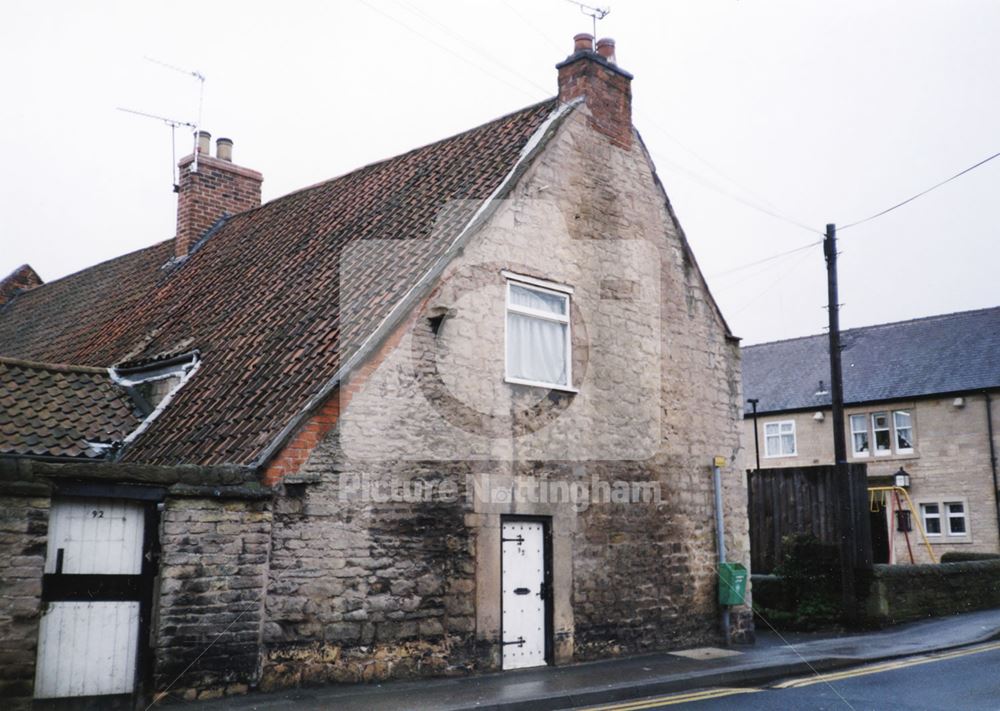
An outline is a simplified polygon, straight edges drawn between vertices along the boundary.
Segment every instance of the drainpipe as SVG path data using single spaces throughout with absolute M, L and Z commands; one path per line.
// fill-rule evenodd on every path
M 994 496 L 996 505 L 997 515 L 998 535 L 1000 535 L 1000 488 L 998 488 L 997 458 L 996 453 L 992 414 L 992 401 L 989 391 L 984 391 L 986 407 L 987 420 L 989 444 Z
M 752 405 L 752 414 L 754 430 L 755 453 L 756 465 L 756 470 L 759 471 L 760 467 L 759 440 L 757 410 L 758 398 L 751 398 L 746 401 Z
M 726 549 L 724 535 L 724 524 L 721 470 L 721 466 L 725 463 L 725 459 L 721 457 L 715 457 L 713 463 L 713 472 L 717 537 L 719 571 L 717 575 L 721 575 L 722 564 L 726 562 Z M 731 645 L 730 616 L 729 606 L 722 605 L 722 625 L 726 648 Z

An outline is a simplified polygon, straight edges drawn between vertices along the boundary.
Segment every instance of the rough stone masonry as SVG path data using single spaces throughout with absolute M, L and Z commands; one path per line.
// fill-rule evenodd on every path
M 639 141 L 626 150 L 610 145 L 588 127 L 585 108 L 571 114 L 483 230 L 449 266 L 439 286 L 365 374 L 342 387 L 336 425 L 298 470 L 286 476 L 275 506 L 263 642 L 262 688 L 331 681 L 357 681 L 500 668 L 500 520 L 507 514 L 546 516 L 552 527 L 554 661 L 560 663 L 719 641 L 711 461 L 719 453 L 733 462 L 739 447 L 740 385 L 738 349 L 712 303 Z M 573 287 L 573 392 L 545 392 L 504 382 L 504 274 L 508 271 Z M 532 481 L 572 484 L 621 481 L 657 484 L 658 500 L 623 504 L 485 500 L 473 490 L 514 491 Z M 748 565 L 745 483 L 735 467 L 726 472 L 727 547 Z M 360 480 L 369 492 L 419 482 L 431 495 L 417 503 L 366 498 L 355 491 Z M 753 634 L 748 607 L 736 613 L 737 638 Z
M 512 515 L 543 522 L 549 534 L 550 567 L 548 660 L 555 664 L 720 642 L 711 461 L 721 455 L 734 464 L 740 449 L 740 353 L 702 278 L 630 116 L 630 77 L 613 64 L 613 52 L 596 55 L 581 35 L 582 48 L 560 65 L 560 111 L 490 203 L 439 205 L 443 223 L 477 215 L 477 222 L 413 310 L 291 438 L 262 475 L 271 492 L 246 478 L 257 471 L 205 473 L 160 472 L 165 478 L 147 479 L 139 467 L 107 464 L 113 487 L 127 483 L 163 489 L 156 521 L 159 560 L 149 632 L 148 678 L 153 698 L 194 699 L 324 682 L 354 682 L 495 670 L 503 666 L 501 530 Z M 50 498 L 47 485 L 28 491 L 0 488 L 0 591 L 0 693 L 30 705 Z M 534 387 L 506 378 L 508 285 L 510 281 L 555 286 L 566 296 L 571 378 L 564 388 Z M 745 476 L 732 464 L 724 473 L 727 548 L 749 568 Z M 752 637 L 752 615 L 745 605 L 734 610 L 735 638 Z M 342 293 L 362 276 L 346 271 L 338 284 Z

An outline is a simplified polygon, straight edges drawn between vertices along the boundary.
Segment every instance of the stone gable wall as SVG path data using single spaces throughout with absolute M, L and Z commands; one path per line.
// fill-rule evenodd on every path
M 549 516 L 553 537 L 555 661 L 568 661 L 719 642 L 711 458 L 726 457 L 724 500 L 730 558 L 749 566 L 745 478 L 734 465 L 740 446 L 740 379 L 738 347 L 727 334 L 637 140 L 626 152 L 589 128 L 584 107 L 571 116 L 484 227 L 451 264 L 395 346 L 361 377 L 345 384 L 337 423 L 295 472 L 284 472 L 284 494 L 276 504 L 265 624 L 263 685 L 267 688 L 323 681 L 350 681 L 499 668 L 499 524 L 505 514 Z M 504 382 L 504 270 L 572 287 L 573 392 L 542 390 Z M 515 500 L 512 494 L 538 483 L 593 487 L 616 481 L 656 485 L 660 500 L 626 504 Z M 372 491 L 420 479 L 434 492 L 412 503 L 377 500 Z M 739 637 L 753 634 L 745 607 L 735 613 Z

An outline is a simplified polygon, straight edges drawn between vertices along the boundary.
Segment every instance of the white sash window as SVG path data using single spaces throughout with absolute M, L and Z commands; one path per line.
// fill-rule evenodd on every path
M 537 280 L 516 281 L 516 277 L 508 276 L 506 312 L 506 378 L 508 382 L 545 387 L 571 388 L 570 289 L 556 285 L 541 286 Z

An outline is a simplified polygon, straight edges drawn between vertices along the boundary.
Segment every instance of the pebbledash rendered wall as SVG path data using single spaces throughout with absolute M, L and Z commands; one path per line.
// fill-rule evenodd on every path
M 303 444 L 335 423 L 301 465 L 287 470 L 303 453 L 291 446 L 273 471 L 285 468 L 274 507 L 268 585 L 264 612 L 262 688 L 498 669 L 500 665 L 500 525 L 503 514 L 549 516 L 552 531 L 554 659 L 556 663 L 719 642 L 711 458 L 726 457 L 724 501 L 730 558 L 749 566 L 745 476 L 735 464 L 740 444 L 740 374 L 738 345 L 725 332 L 638 140 L 625 151 L 591 129 L 583 106 L 571 112 L 509 194 L 489 208 L 488 221 L 450 264 L 435 288 L 397 334 L 304 429 Z M 573 393 L 509 384 L 504 379 L 505 271 L 572 287 Z M 752 636 L 752 618 L 745 607 L 734 610 L 737 638 Z M 607 496 L 605 488 L 638 493 L 629 502 Z M 564 491 L 576 491 L 575 501 L 558 500 Z M 351 274 L 342 274 L 343 289 L 350 289 Z
M 956 407 L 956 396 L 906 400 L 845 408 L 845 416 L 903 409 L 912 413 L 914 444 L 913 453 L 856 459 L 851 452 L 849 426 L 847 433 L 849 462 L 866 462 L 871 486 L 889 485 L 893 474 L 902 468 L 911 476 L 910 498 L 918 509 L 921 503 L 961 501 L 966 506 L 968 535 L 948 536 L 946 516 L 942 511 L 942 535 L 928 538 L 937 560 L 946 551 L 995 553 L 1000 551 L 999 525 L 992 470 L 985 395 L 967 393 Z M 759 416 L 759 431 L 762 467 L 771 468 L 808 466 L 833 463 L 833 438 L 830 414 L 827 408 L 822 421 L 814 420 L 814 411 Z M 768 458 L 764 456 L 764 424 L 793 419 L 796 428 L 797 456 Z M 754 467 L 753 420 L 748 414 L 744 422 L 744 446 L 740 459 L 745 470 Z M 892 562 L 910 564 L 906 539 L 893 522 Z M 909 538 L 915 564 L 932 562 L 915 522 Z M 1000 451 L 1000 436 L 996 429 L 1000 420 L 1000 397 L 994 394 L 991 398 L 995 445 Z

